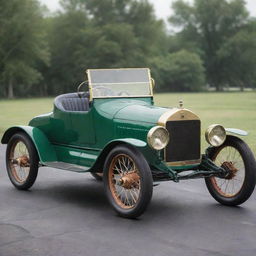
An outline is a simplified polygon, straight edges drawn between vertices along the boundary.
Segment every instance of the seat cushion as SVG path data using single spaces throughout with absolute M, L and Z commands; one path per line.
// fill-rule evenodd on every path
M 89 101 L 85 94 L 70 93 L 68 94 L 64 94 L 59 96 L 55 98 L 55 106 L 59 109 L 63 111 L 69 112 L 78 111 L 86 112 L 89 111 Z

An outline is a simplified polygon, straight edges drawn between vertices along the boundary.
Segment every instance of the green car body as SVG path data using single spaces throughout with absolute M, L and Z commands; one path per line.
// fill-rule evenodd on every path
M 171 167 L 167 167 L 158 152 L 150 147 L 147 142 L 147 136 L 148 132 L 152 127 L 156 126 L 161 115 L 170 109 L 154 106 L 152 98 L 119 98 L 117 99 L 94 99 L 90 111 L 85 113 L 81 112 L 63 112 L 54 105 L 53 112 L 35 117 L 30 121 L 28 126 L 18 126 L 12 127 L 6 131 L 2 139 L 2 143 L 7 143 L 13 134 L 20 130 L 26 132 L 35 144 L 42 165 L 62 168 L 64 163 L 72 164 L 74 168 L 70 167 L 70 170 L 84 172 L 101 172 L 104 162 L 105 157 L 112 148 L 119 144 L 129 144 L 139 149 L 143 154 L 152 168 L 167 171 L 172 175 L 173 171 Z M 187 166 L 182 167 L 187 169 Z M 82 168 L 75 168 L 78 166 Z

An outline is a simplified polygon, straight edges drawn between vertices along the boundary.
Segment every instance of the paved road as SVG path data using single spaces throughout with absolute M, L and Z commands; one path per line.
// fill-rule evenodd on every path
M 0 256 L 74 256 L 78 255 L 131 256 L 160 256 L 165 255 L 172 256 L 209 256 L 222 256 L 226 255 L 239 256 L 256 256 L 256 193 L 241 207 L 230 208 L 217 204 L 208 193 L 203 180 L 185 181 L 178 184 L 171 182 L 163 183 L 159 186 L 154 188 L 154 193 L 151 204 L 146 213 L 137 220 L 130 220 L 117 217 L 106 200 L 101 182 L 97 182 L 88 174 L 79 174 L 48 168 L 41 168 L 36 182 L 31 191 L 24 192 L 14 189 L 7 177 L 4 162 L 4 147 L 0 145 Z

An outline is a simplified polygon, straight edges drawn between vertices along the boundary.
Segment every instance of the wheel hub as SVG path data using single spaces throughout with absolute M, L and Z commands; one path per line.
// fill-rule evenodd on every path
M 137 188 L 138 186 L 138 182 L 140 178 L 138 174 L 134 171 L 130 172 L 126 173 L 128 174 L 124 174 L 124 175 L 119 181 L 120 185 L 126 189 Z
M 228 173 L 226 177 L 224 178 L 227 179 L 231 179 L 235 177 L 237 172 L 238 172 L 238 171 L 237 167 L 236 169 L 233 162 L 230 161 L 226 161 L 222 163 L 221 167 L 227 171 Z
M 15 159 L 12 159 L 11 162 L 13 164 L 19 165 L 21 167 L 29 167 L 29 160 L 28 156 L 24 155 L 20 157 Z

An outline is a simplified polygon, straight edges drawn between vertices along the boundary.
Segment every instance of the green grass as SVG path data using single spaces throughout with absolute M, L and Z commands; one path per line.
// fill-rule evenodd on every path
M 35 98 L 33 99 L 29 99 L 7 100 L 0 100 L 0 135 L 2 136 L 3 133 L 8 127 L 19 124 L 22 125 L 27 125 L 28 123 L 34 116 L 52 111 L 52 105 L 53 99 L 49 98 Z
M 227 92 L 225 93 L 196 93 L 192 94 L 184 93 L 173 93 L 157 94 L 155 97 L 155 101 L 156 105 L 170 107 L 178 106 L 178 103 L 181 98 L 184 102 L 184 107 L 189 109 L 196 113 L 201 118 L 202 124 L 202 139 L 203 137 L 203 133 L 207 126 L 214 123 L 218 123 L 223 125 L 226 127 L 231 127 L 243 129 L 249 132 L 249 136 L 243 137 L 248 144 L 250 145 L 256 155 L 256 92 L 233 92 L 231 93 Z M 53 98 L 37 98 L 35 99 L 3 100 L 0 101 L 0 136 L 9 126 L 20 124 L 26 125 L 33 116 L 52 111 L 52 106 Z M 207 145 L 203 142 L 203 148 Z

